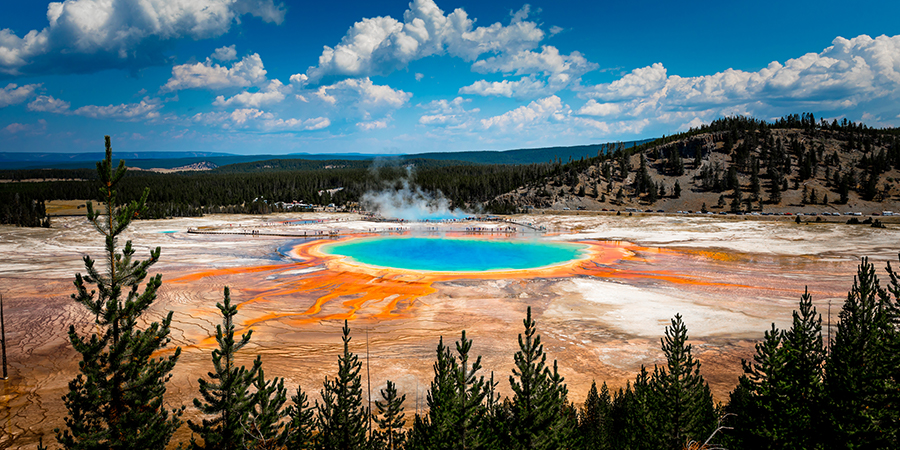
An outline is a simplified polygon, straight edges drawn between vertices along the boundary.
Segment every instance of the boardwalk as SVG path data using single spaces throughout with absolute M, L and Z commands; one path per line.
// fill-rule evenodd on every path
M 231 224 L 215 227 L 189 228 L 187 232 L 193 234 L 226 235 L 261 237 L 282 237 L 308 239 L 335 238 L 344 236 L 410 234 L 439 236 L 448 234 L 510 236 L 529 235 L 541 235 L 549 231 L 545 227 L 499 219 L 481 219 L 476 220 L 423 221 L 417 222 L 378 220 L 374 221 L 310 220 L 302 220 L 264 223 L 251 226 Z M 351 223 L 358 225 L 354 227 Z

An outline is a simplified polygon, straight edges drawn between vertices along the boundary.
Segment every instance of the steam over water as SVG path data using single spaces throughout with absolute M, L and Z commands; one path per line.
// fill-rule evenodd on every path
M 407 168 L 407 177 L 401 178 L 399 189 L 395 186 L 378 191 L 369 191 L 362 196 L 360 202 L 363 209 L 380 215 L 386 218 L 399 219 L 407 221 L 444 220 L 463 218 L 469 214 L 464 211 L 451 207 L 451 202 L 439 191 L 433 194 L 425 192 L 411 180 L 412 174 L 412 168 Z

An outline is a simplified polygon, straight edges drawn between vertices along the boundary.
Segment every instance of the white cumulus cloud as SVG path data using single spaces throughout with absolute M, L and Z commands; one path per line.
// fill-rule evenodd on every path
M 303 119 L 294 118 L 284 119 L 272 119 L 264 120 L 261 125 L 263 129 L 270 130 L 301 131 L 311 131 L 323 129 L 331 125 L 330 119 L 323 117 L 315 117 L 317 118 Z
M 491 82 L 483 80 L 476 81 L 472 84 L 459 89 L 459 94 L 467 94 L 485 96 L 497 96 L 515 98 L 524 98 L 533 97 L 545 93 L 547 85 L 543 82 L 532 77 L 525 77 L 516 81 L 504 80 L 497 82 Z
M 256 108 L 239 108 L 232 111 L 223 112 L 199 113 L 190 118 L 193 122 L 213 127 L 218 127 L 228 130 L 288 131 L 305 131 L 320 130 L 331 125 L 330 119 L 324 117 L 304 118 L 279 118 L 275 114 Z
M 158 99 L 145 97 L 138 103 L 113 104 L 104 106 L 96 105 L 86 105 L 72 110 L 70 102 L 46 95 L 40 95 L 26 106 L 29 111 L 69 115 L 77 115 L 97 119 L 109 119 L 121 121 L 134 121 L 160 119 L 161 115 L 159 111 L 163 105 Z
M 237 59 L 236 45 L 234 45 L 218 48 L 217 48 L 211 58 L 221 61 L 225 62 L 230 61 Z
M 230 67 L 226 67 L 213 62 L 209 57 L 203 62 L 173 66 L 172 76 L 162 88 L 163 92 L 168 92 L 186 89 L 208 89 L 213 90 L 236 87 L 246 87 L 266 81 L 266 71 L 259 55 L 255 53 L 243 58 Z
M 111 119 L 123 121 L 131 121 L 155 119 L 160 117 L 159 110 L 162 106 L 159 102 L 149 98 L 145 98 L 138 103 L 123 104 L 103 106 L 89 105 L 81 107 L 73 111 L 74 114 L 87 117 L 105 119 Z
M 484 73 L 498 72 L 515 75 L 528 75 L 516 81 L 503 80 L 498 82 L 490 82 L 482 79 L 460 89 L 459 93 L 489 96 L 499 96 L 521 98 L 531 98 L 550 95 L 579 82 L 583 74 L 600 67 L 596 64 L 588 61 L 577 51 L 567 55 L 560 54 L 559 50 L 552 46 L 543 46 L 541 52 L 526 50 L 513 53 L 509 52 L 477 61 L 471 66 L 474 71 Z
M 618 80 L 608 84 L 603 84 L 595 86 L 587 92 L 587 95 L 606 100 L 616 100 L 627 99 L 646 96 L 665 87 L 667 79 L 667 72 L 662 63 L 656 63 L 651 66 L 635 69 L 631 72 Z
M 619 114 L 623 108 L 621 103 L 600 103 L 593 99 L 591 99 L 576 112 L 576 114 L 595 116 L 610 116 Z
M 304 74 L 294 74 L 289 77 L 289 83 L 294 84 L 302 87 L 303 86 L 308 82 L 308 76 Z
M 540 99 L 535 100 L 526 105 L 517 108 L 500 115 L 481 120 L 482 127 L 486 129 L 494 128 L 507 129 L 509 128 L 520 129 L 533 125 L 539 125 L 548 121 L 559 122 L 566 120 L 569 116 L 571 112 L 569 107 L 563 103 L 559 97 L 554 95 Z
M 36 122 L 38 123 L 30 124 L 17 123 L 15 122 L 8 125 L 1 130 L 5 133 L 12 135 L 21 133 L 40 134 L 47 130 L 47 123 L 45 119 L 40 119 Z
M 86 73 L 112 68 L 136 68 L 165 63 L 169 58 L 163 53 L 179 38 L 205 39 L 223 35 L 246 13 L 279 25 L 284 19 L 285 9 L 282 2 L 277 4 L 271 0 L 66 0 L 49 3 L 47 10 L 48 25 L 40 30 L 32 30 L 20 37 L 9 29 L 0 29 L 0 72 L 13 75 L 51 73 Z
M 477 61 L 472 65 L 472 69 L 478 72 L 485 73 L 497 72 L 512 73 L 519 75 L 541 73 L 564 82 L 581 77 L 584 73 L 597 69 L 598 65 L 589 61 L 576 51 L 568 55 L 561 54 L 557 48 L 552 46 L 543 46 L 541 52 L 537 52 L 530 50 L 524 50 L 514 53 L 509 52 Z
M 47 112 L 59 114 L 64 114 L 68 112 L 70 107 L 70 103 L 63 100 L 58 99 L 51 96 L 41 95 L 27 105 L 27 109 L 31 111 L 42 112 Z
M 472 100 L 459 97 L 449 101 L 445 99 L 436 100 L 418 106 L 426 110 L 427 114 L 424 114 L 420 117 L 418 122 L 423 125 L 444 126 L 457 126 L 470 123 L 476 113 L 480 112 L 480 108 L 474 108 L 466 110 L 464 105 Z
M 320 87 L 314 94 L 327 103 L 334 105 L 356 104 L 360 108 L 367 111 L 386 109 L 395 109 L 401 107 L 411 98 L 413 94 L 400 90 L 396 90 L 386 85 L 376 85 L 368 77 L 360 79 L 346 79 L 330 85 Z
M 278 80 L 273 80 L 262 90 L 255 92 L 244 91 L 227 99 L 223 96 L 217 96 L 213 104 L 220 107 L 241 106 L 257 107 L 282 102 L 285 98 L 285 94 L 289 90 Z
M 387 128 L 388 124 L 388 119 L 381 119 L 383 120 L 378 120 L 359 122 L 356 124 L 361 130 L 368 131 L 379 129 L 383 129 Z
M 42 86 L 39 84 L 30 84 L 19 86 L 13 83 L 9 83 L 6 87 L 0 89 L 0 108 L 21 103 L 33 96 L 36 90 Z
M 361 77 L 386 74 L 406 66 L 409 62 L 433 55 L 446 53 L 472 62 L 485 53 L 516 52 L 533 48 L 544 38 L 545 34 L 535 22 L 524 20 L 528 14 L 527 8 L 516 14 L 508 25 L 497 23 L 482 27 L 475 27 L 474 22 L 463 9 L 457 9 L 447 15 L 431 0 L 413 0 L 404 14 L 402 22 L 391 17 L 365 18 L 353 25 L 339 43 L 333 47 L 325 46 L 317 64 L 308 69 L 307 74 L 312 82 L 317 83 L 326 77 Z

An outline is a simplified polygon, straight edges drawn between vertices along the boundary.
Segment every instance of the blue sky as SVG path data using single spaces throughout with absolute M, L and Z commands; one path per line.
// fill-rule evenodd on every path
M 67 0 L 63 2 L 4 2 L 0 15 L 0 152 L 85 152 L 102 150 L 103 135 L 110 134 L 116 151 L 213 151 L 248 154 L 363 152 L 388 154 L 573 145 L 654 137 L 687 129 L 725 115 L 743 114 L 771 120 L 788 113 L 813 112 L 818 118 L 847 118 L 874 126 L 900 126 L 900 1 L 689 2 L 651 1 L 618 2 L 557 0 L 546 2 L 431 0 L 308 2 L 267 0 Z

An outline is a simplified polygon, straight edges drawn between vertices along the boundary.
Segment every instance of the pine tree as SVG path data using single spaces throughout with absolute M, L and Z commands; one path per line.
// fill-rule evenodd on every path
M 781 202 L 782 194 L 782 183 L 784 180 L 782 174 L 777 170 L 772 170 L 771 175 L 772 179 L 769 188 L 769 202 L 773 204 L 777 204 Z
M 658 189 L 654 183 L 650 182 L 650 187 L 648 191 L 646 199 L 651 204 L 655 203 L 658 199 Z
M 316 402 L 317 418 L 319 433 L 317 437 L 317 448 L 324 449 L 353 450 L 365 448 L 367 439 L 367 417 L 369 413 L 363 406 L 361 380 L 360 373 L 361 365 L 357 356 L 349 351 L 350 333 L 348 323 L 345 319 L 343 330 L 343 353 L 338 359 L 338 375 L 330 380 L 326 379 L 322 393 L 322 405 Z
M 135 218 L 145 211 L 149 190 L 145 190 L 140 200 L 123 206 L 117 204 L 116 188 L 126 171 L 124 160 L 113 170 L 110 137 L 105 136 L 106 158 L 96 164 L 101 184 L 99 200 L 105 204 L 105 215 L 95 212 L 91 203 L 87 202 L 87 217 L 97 231 L 105 237 L 105 272 L 95 267 L 95 259 L 84 257 L 87 276 L 76 275 L 74 300 L 88 309 L 94 317 L 94 333 L 89 337 L 81 337 L 73 325 L 69 327 L 68 337 L 75 350 L 83 356 L 78 366 L 80 373 L 69 384 L 69 393 L 62 397 L 69 414 L 65 419 L 67 430 L 56 429 L 56 438 L 66 449 L 164 449 L 181 423 L 181 410 L 166 411 L 163 400 L 167 382 L 180 354 L 178 346 L 171 356 L 154 358 L 152 354 L 167 347 L 172 312 L 161 323 L 153 322 L 141 330 L 139 324 L 141 314 L 151 306 L 161 285 L 161 275 L 149 279 L 141 292 L 149 268 L 158 261 L 160 251 L 158 247 L 150 253 L 150 260 L 133 261 L 134 250 L 130 239 L 119 252 L 116 241 Z M 95 284 L 98 292 L 88 290 L 85 283 Z
M 617 448 L 639 450 L 656 450 L 664 447 L 660 435 L 656 430 L 651 412 L 657 407 L 653 392 L 650 387 L 650 376 L 643 365 L 640 372 L 636 377 L 633 386 L 629 381 L 624 389 L 620 389 L 614 397 L 610 414 L 611 420 L 611 448 Z
M 536 335 L 535 321 L 531 318 L 531 308 L 528 306 L 526 318 L 523 322 L 525 327 L 524 338 L 521 333 L 518 339 L 520 350 L 514 355 L 515 367 L 509 381 L 514 394 L 512 401 L 513 433 L 512 438 L 517 448 L 528 449 L 556 448 L 557 433 L 561 433 L 564 423 L 560 422 L 562 409 L 566 405 L 565 394 L 565 387 L 557 373 L 555 360 L 553 373 L 546 365 L 546 359 L 541 342 L 540 335 Z
M 673 198 L 677 199 L 680 198 L 682 189 L 680 185 L 679 181 L 676 180 L 676 181 L 673 188 Z
M 750 188 L 751 198 L 755 201 L 760 200 L 760 191 L 761 189 L 759 177 L 759 162 L 755 157 L 752 161 L 752 165 L 750 183 Z
M 492 371 L 488 385 L 489 392 L 487 396 L 486 413 L 485 419 L 482 423 L 481 427 L 484 438 L 483 444 L 483 448 L 495 449 L 500 450 L 513 448 L 511 437 L 511 425 L 513 422 L 511 412 L 511 405 L 508 398 L 504 398 L 502 402 L 500 400 L 500 394 L 495 392 L 499 383 L 494 380 L 494 375 Z
M 376 434 L 376 440 L 385 448 L 389 450 L 394 450 L 402 448 L 405 442 L 406 432 L 402 429 L 405 425 L 403 409 L 403 404 L 407 395 L 398 396 L 396 385 L 391 381 L 387 381 L 387 387 L 380 391 L 383 401 L 376 401 L 376 407 L 381 417 L 376 420 L 379 430 Z
M 898 337 L 897 324 L 899 320 L 896 301 L 891 302 L 889 292 L 881 287 L 872 264 L 863 258 L 852 288 L 840 314 L 840 319 L 831 347 L 826 368 L 825 391 L 832 417 L 829 429 L 832 433 L 830 444 L 846 448 L 895 448 L 898 443 L 897 391 L 896 344 Z
M 291 396 L 292 405 L 288 406 L 286 413 L 289 418 L 289 422 L 285 428 L 283 438 L 285 446 L 288 450 L 310 450 L 314 448 L 315 410 L 311 408 L 306 394 L 299 385 L 295 395 Z
M 437 359 L 433 365 L 434 377 L 426 397 L 426 402 L 429 408 L 427 418 L 423 419 L 420 429 L 421 440 L 428 443 L 428 447 L 445 448 L 451 446 L 452 439 L 451 435 L 455 418 L 454 404 L 456 395 L 456 387 L 454 375 L 456 371 L 456 362 L 448 347 L 444 346 L 442 336 L 436 349 Z
M 407 440 L 405 450 L 429 450 L 436 447 L 431 447 L 428 419 L 417 414 L 416 415 L 413 420 L 413 424 L 407 435 Z
M 732 200 L 730 207 L 732 213 L 737 213 L 741 212 L 741 205 L 743 201 L 742 194 L 740 188 L 735 188 Z
M 735 434 L 742 447 L 749 448 L 801 448 L 808 449 L 821 448 L 822 444 L 819 434 L 809 432 L 823 427 L 823 365 L 825 354 L 821 333 L 821 317 L 817 314 L 807 291 L 801 298 L 799 311 L 794 310 L 792 327 L 783 333 L 773 326 L 765 335 L 764 341 L 756 346 L 757 352 L 752 363 L 743 362 L 745 374 L 739 381 L 739 386 L 732 395 L 734 405 L 728 406 L 728 412 L 736 414 Z
M 666 328 L 665 337 L 661 340 L 662 348 L 667 360 L 666 368 L 656 367 L 649 384 L 656 400 L 653 410 L 654 420 L 653 426 L 667 448 L 680 448 L 690 439 L 697 440 L 709 435 L 715 422 L 715 416 L 708 387 L 699 372 L 700 362 L 694 359 L 691 353 L 691 345 L 687 343 L 688 337 L 687 330 L 679 313 L 671 321 L 671 326 Z
M 254 406 L 250 412 L 250 416 L 245 427 L 253 444 L 252 447 L 258 449 L 272 449 L 279 448 L 284 445 L 285 434 L 283 432 L 285 413 L 283 407 L 287 399 L 287 392 L 284 386 L 284 378 L 276 378 L 270 381 L 266 381 L 263 369 L 260 366 L 253 384 L 256 391 L 254 395 Z
M 585 449 L 605 450 L 610 448 L 610 410 L 612 406 L 612 400 L 605 381 L 598 393 L 596 382 L 593 381 L 581 412 L 578 430 L 581 437 L 581 447 Z
M 484 438 L 478 431 L 486 413 L 484 401 L 489 391 L 483 376 L 479 377 L 475 374 L 481 369 L 481 356 L 477 356 L 470 366 L 469 359 L 469 354 L 472 344 L 472 339 L 466 339 L 465 330 L 463 330 L 460 340 L 455 344 L 459 356 L 456 377 L 456 385 L 457 397 L 455 402 L 457 410 L 455 416 L 456 420 L 455 427 L 456 431 L 455 442 L 455 447 L 460 449 L 475 448 L 479 447 Z
M 788 409 L 780 417 L 791 426 L 785 432 L 785 448 L 817 448 L 820 444 L 819 435 L 808 431 L 822 428 L 823 424 L 821 413 L 823 406 L 823 368 L 825 353 L 821 331 L 821 316 L 817 314 L 810 295 L 806 290 L 800 301 L 799 310 L 795 310 L 792 315 L 792 326 L 784 334 L 782 351 L 785 352 L 783 371 L 788 384 L 782 395 Z
M 216 326 L 216 338 L 219 348 L 211 352 L 214 371 L 208 373 L 209 381 L 202 378 L 198 380 L 200 394 L 203 400 L 195 398 L 193 404 L 203 414 L 212 418 L 205 418 L 199 423 L 188 420 L 189 428 L 200 437 L 200 442 L 195 437 L 191 437 L 191 448 L 216 450 L 243 449 L 247 440 L 244 425 L 255 403 L 255 397 L 249 390 L 260 368 L 261 363 L 258 357 L 249 371 L 244 366 L 235 367 L 235 354 L 250 341 L 252 330 L 242 335 L 239 343 L 234 340 L 235 327 L 233 319 L 237 312 L 237 306 L 231 304 L 229 287 L 224 287 L 224 301 L 216 305 L 223 317 L 223 323 Z
M 491 386 L 482 378 L 475 375 L 482 368 L 480 355 L 470 365 L 469 358 L 472 340 L 467 339 L 463 330 L 461 338 L 456 344 L 458 357 L 453 355 L 448 347 L 444 346 L 442 337 L 437 348 L 437 360 L 433 365 L 435 375 L 427 396 L 427 403 L 429 407 L 428 420 L 423 420 L 422 427 L 423 440 L 428 442 L 428 448 L 452 448 L 456 449 L 477 448 L 482 445 L 485 439 L 482 428 L 487 412 L 485 402 Z

